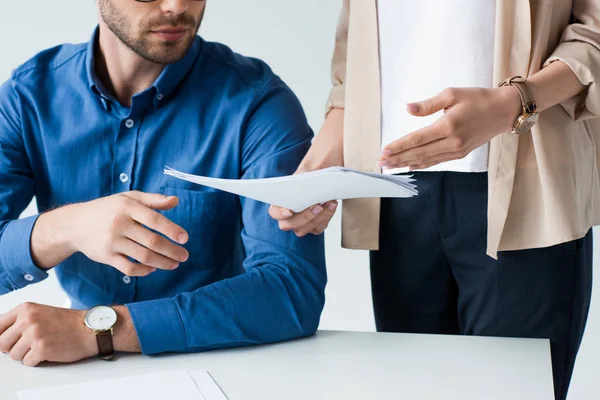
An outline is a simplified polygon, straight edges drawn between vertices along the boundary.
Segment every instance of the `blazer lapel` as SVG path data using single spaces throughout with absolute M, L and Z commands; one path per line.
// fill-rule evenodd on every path
M 524 77 L 528 76 L 532 45 L 532 26 L 530 0 L 497 0 L 496 36 L 495 43 L 494 81 L 496 85 L 509 77 L 520 75 Z M 519 136 L 507 133 L 494 138 L 490 144 L 489 165 L 489 202 L 488 249 L 499 249 L 503 231 L 506 221 L 511 200 L 515 176 L 519 143 Z M 491 256 L 497 256 L 493 250 Z
M 530 0 L 497 0 L 497 7 L 494 74 L 494 80 L 496 85 L 511 75 L 519 75 L 526 76 L 529 68 L 532 44 L 532 28 Z
M 369 172 L 380 172 L 381 170 L 377 165 L 381 152 L 381 104 L 377 2 L 373 0 L 351 0 L 348 44 L 347 53 L 347 71 L 344 137 L 344 162 L 347 167 Z M 343 247 L 377 250 L 379 245 L 380 199 L 375 198 L 344 200 L 343 207 L 342 229 L 343 233 Z

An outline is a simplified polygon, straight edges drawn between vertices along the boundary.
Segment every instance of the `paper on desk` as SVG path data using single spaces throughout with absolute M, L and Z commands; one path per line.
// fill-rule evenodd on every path
M 145 400 L 160 400 L 171 399 L 174 395 L 179 400 L 228 400 L 206 370 L 186 371 L 179 371 L 156 373 L 79 384 L 22 391 L 18 394 L 20 400 L 114 400 L 130 400 L 138 398 Z
M 300 212 L 311 206 L 333 200 L 376 197 L 407 198 L 418 194 L 414 180 L 409 176 L 403 175 L 399 176 L 367 173 L 341 167 L 334 167 L 296 175 L 274 178 L 248 180 L 222 179 L 193 175 L 177 171 L 168 167 L 164 170 L 165 174 L 180 179 L 246 197 L 266 203 L 276 205 L 296 212 Z

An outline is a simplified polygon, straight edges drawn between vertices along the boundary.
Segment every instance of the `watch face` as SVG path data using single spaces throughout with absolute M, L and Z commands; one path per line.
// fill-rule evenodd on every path
M 110 329 L 114 326 L 117 321 L 117 314 L 112 308 L 103 306 L 99 306 L 93 308 L 89 310 L 85 318 L 85 322 L 88 327 L 93 330 L 100 331 L 105 331 Z
M 530 114 L 525 117 L 521 116 L 518 121 L 517 125 L 516 130 L 519 133 L 523 133 L 528 131 L 537 123 L 539 118 L 539 114 L 535 113 L 531 114 Z

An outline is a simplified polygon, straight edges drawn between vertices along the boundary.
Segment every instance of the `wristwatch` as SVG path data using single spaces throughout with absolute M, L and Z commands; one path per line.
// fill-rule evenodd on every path
M 538 122 L 539 116 L 537 110 L 537 106 L 526 80 L 520 76 L 516 76 L 508 79 L 498 85 L 499 87 L 508 86 L 513 86 L 518 92 L 522 102 L 522 106 L 523 110 L 521 115 L 515 120 L 511 133 L 519 135 L 528 131 Z
M 85 320 L 86 325 L 94 334 L 96 338 L 99 352 L 99 357 L 104 360 L 112 360 L 114 357 L 113 334 L 113 329 L 117 321 L 117 314 L 112 308 L 104 306 L 98 306 L 91 309 L 86 313 Z

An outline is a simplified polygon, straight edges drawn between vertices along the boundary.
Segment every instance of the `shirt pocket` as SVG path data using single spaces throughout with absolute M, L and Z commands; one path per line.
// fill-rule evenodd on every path
M 171 210 L 161 211 L 168 219 L 185 229 L 189 235 L 189 240 L 184 246 L 190 254 L 189 260 L 185 263 L 194 268 L 214 268 L 218 263 L 227 261 L 231 255 L 234 244 L 235 230 L 239 216 L 238 203 L 235 196 L 228 193 L 215 191 L 199 191 L 161 186 L 161 193 L 168 196 L 176 196 L 180 199 L 178 206 Z

